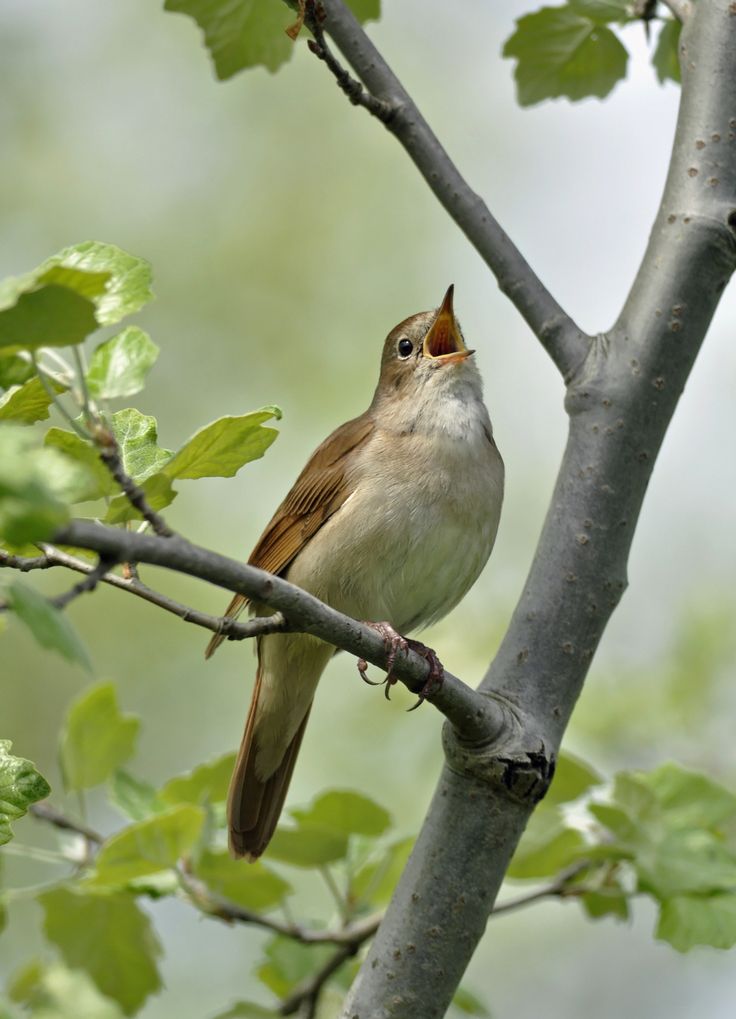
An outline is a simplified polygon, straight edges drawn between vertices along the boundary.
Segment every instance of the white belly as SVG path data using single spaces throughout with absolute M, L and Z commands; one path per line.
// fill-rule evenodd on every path
M 405 633 L 440 618 L 454 607 L 476 580 L 491 553 L 499 521 L 503 490 L 503 463 L 479 420 L 476 427 L 452 435 L 440 430 L 430 433 L 396 435 L 379 432 L 364 452 L 357 489 L 308 544 L 287 574 L 288 579 L 313 593 L 332 606 L 358 619 L 389 621 L 399 632 Z

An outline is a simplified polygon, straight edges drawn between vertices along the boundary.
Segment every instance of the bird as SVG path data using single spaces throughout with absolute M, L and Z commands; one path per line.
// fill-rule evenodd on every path
M 504 486 L 504 464 L 495 443 L 489 413 L 483 401 L 481 376 L 454 313 L 452 284 L 438 308 L 412 315 L 393 328 L 384 342 L 377 387 L 368 410 L 334 430 L 311 456 L 255 546 L 248 563 L 282 577 L 349 616 L 374 624 L 393 649 L 406 642 L 402 635 L 439 620 L 455 607 L 475 582 L 491 554 L 499 524 Z M 253 861 L 262 855 L 276 829 L 321 674 L 337 648 L 306 633 L 284 632 L 258 636 L 256 680 L 228 795 L 229 844 L 232 855 Z M 236 594 L 225 614 L 234 618 L 246 609 L 261 616 L 270 610 Z M 205 654 L 209 658 L 226 636 L 219 632 L 210 641 Z M 439 660 L 424 645 L 409 641 L 431 661 L 434 672 Z

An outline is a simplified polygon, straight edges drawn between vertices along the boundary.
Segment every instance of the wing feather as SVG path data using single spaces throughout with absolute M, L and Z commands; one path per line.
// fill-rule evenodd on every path
M 264 531 L 249 558 L 248 563 L 277 575 L 282 574 L 299 552 L 319 529 L 340 507 L 353 492 L 356 482 L 355 474 L 347 469 L 347 454 L 366 442 L 376 427 L 373 418 L 367 410 L 363 415 L 340 426 L 316 449 Z M 226 616 L 237 616 L 247 607 L 248 599 L 236 593 L 226 611 Z M 217 633 L 209 642 L 205 656 L 209 658 L 224 638 Z

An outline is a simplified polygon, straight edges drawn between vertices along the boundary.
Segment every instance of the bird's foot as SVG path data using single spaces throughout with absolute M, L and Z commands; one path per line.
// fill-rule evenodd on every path
M 386 676 L 383 681 L 375 682 L 367 677 L 367 662 L 363 659 L 358 660 L 357 666 L 362 679 L 370 685 L 376 686 L 385 684 L 385 697 L 390 700 L 390 687 L 398 681 L 391 675 L 396 655 L 399 650 L 406 652 L 411 649 L 422 657 L 428 662 L 430 669 L 427 679 L 419 693 L 417 703 L 407 710 L 413 711 L 441 687 L 444 677 L 444 669 L 435 651 L 420 642 L 402 637 L 388 622 L 367 622 L 366 624 L 376 631 L 383 637 L 388 655 L 386 666 Z
M 428 677 L 418 695 L 418 701 L 407 711 L 412 711 L 419 707 L 427 698 L 431 696 L 441 688 L 444 678 L 444 668 L 435 651 L 418 641 L 408 640 L 409 647 L 427 661 L 430 667 Z
M 383 639 L 387 653 L 386 674 L 385 679 L 379 682 L 375 682 L 367 678 L 367 662 L 363 659 L 358 660 L 357 666 L 362 679 L 370 685 L 385 685 L 385 698 L 390 701 L 390 687 L 396 683 L 397 679 L 391 675 L 396 655 L 399 650 L 408 651 L 412 642 L 402 636 L 387 622 L 382 622 L 366 622 L 365 624 L 376 631 Z

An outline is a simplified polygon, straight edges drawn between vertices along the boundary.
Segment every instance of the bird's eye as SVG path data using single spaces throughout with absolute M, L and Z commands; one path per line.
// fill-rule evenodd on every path
M 405 337 L 398 342 L 398 352 L 400 357 L 405 358 L 409 357 L 413 350 L 413 342 Z

